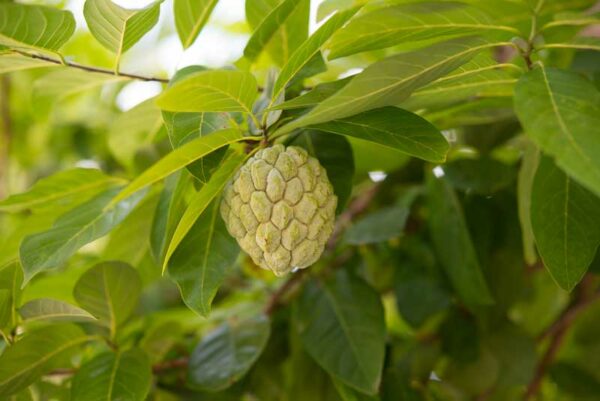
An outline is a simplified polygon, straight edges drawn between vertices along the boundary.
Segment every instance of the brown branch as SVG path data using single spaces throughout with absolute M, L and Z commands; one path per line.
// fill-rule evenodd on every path
M 549 343 L 546 350 L 538 364 L 533 378 L 527 388 L 524 397 L 525 401 L 533 399 L 538 394 L 547 371 L 553 363 L 558 352 L 563 343 L 568 331 L 578 316 L 589 306 L 600 299 L 600 292 L 593 292 L 593 285 L 592 276 L 587 275 L 579 285 L 577 298 L 559 317 L 554 323 L 537 338 L 538 342 L 549 339 Z
M 152 82 L 168 83 L 170 79 L 147 76 L 129 73 L 117 72 L 113 70 L 66 61 L 64 63 L 62 60 L 38 54 L 34 54 L 15 50 L 15 52 L 23 56 L 55 64 L 78 69 L 90 72 L 100 73 L 103 74 L 130 78 L 148 82 Z

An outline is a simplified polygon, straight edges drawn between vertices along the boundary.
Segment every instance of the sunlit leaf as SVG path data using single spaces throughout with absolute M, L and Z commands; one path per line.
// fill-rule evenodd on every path
M 179 37 L 184 49 L 192 45 L 207 22 L 218 0 L 174 0 L 174 10 L 175 24 Z
M 59 65 L 53 63 L 42 60 L 24 56 L 14 53 L 7 53 L 5 54 L 0 54 L 0 74 L 16 71 L 40 68 L 56 67 Z

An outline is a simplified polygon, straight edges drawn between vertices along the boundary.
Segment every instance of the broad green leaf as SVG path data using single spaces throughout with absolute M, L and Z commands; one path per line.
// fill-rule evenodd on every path
M 577 183 L 554 165 L 551 159 L 544 157 L 540 162 L 533 182 L 530 211 L 532 228 L 538 250 L 545 265 L 556 282 L 563 288 L 569 291 L 580 281 L 594 258 L 600 243 L 600 199 Z
M 400 236 L 404 229 L 410 210 L 406 207 L 397 205 L 393 207 L 383 208 L 367 215 L 354 223 L 346 232 L 344 238 L 347 243 L 354 245 L 376 243 L 386 241 Z
M 52 67 L 56 67 L 59 65 L 52 63 L 43 60 L 27 57 L 14 53 L 0 54 L 0 74 L 16 71 L 40 68 Z
M 302 69 L 316 56 L 323 45 L 327 42 L 331 35 L 346 23 L 358 10 L 358 8 L 354 8 L 349 10 L 338 13 L 331 18 L 303 43 L 292 55 L 281 71 L 274 85 L 273 94 L 272 98 L 277 99 L 279 95 L 283 92 L 285 88 Z
M 129 78 L 121 76 L 91 72 L 67 67 L 62 67 L 53 70 L 34 82 L 33 96 L 34 100 L 46 99 L 53 100 L 57 100 L 84 91 L 101 87 L 106 84 L 127 81 Z
M 48 7 L 1 2 L 0 7 L 0 45 L 18 48 L 24 47 L 39 50 L 58 51 L 67 40 L 71 37 L 75 30 L 75 20 L 71 12 Z
M 113 338 L 119 325 L 123 323 L 130 315 L 136 306 L 142 289 L 142 283 L 137 271 L 127 264 L 122 262 L 111 261 L 97 264 L 85 272 L 78 280 L 73 290 L 73 295 L 78 304 L 97 318 L 109 328 L 111 336 Z
M 0 211 L 15 212 L 30 209 L 47 208 L 52 206 L 70 204 L 85 196 L 89 196 L 104 190 L 112 185 L 123 184 L 122 180 L 104 175 L 100 170 L 92 169 L 77 168 L 59 172 L 53 175 L 39 180 L 26 192 L 19 194 L 13 195 L 6 199 L 0 201 Z
M 251 61 L 255 60 L 260 54 L 263 49 L 287 18 L 301 2 L 301 0 L 283 0 L 267 15 L 255 29 L 244 50 L 244 56 Z
M 523 153 L 521 165 L 518 176 L 517 190 L 519 219 L 520 223 L 524 257 L 527 264 L 532 266 L 537 260 L 537 255 L 535 247 L 533 231 L 531 223 L 531 196 L 534 179 L 538 165 L 540 156 L 539 151 L 533 143 L 528 141 L 524 144 L 525 148 Z
M 600 126 L 600 93 L 588 80 L 576 73 L 551 68 L 539 67 L 529 72 L 520 79 L 515 90 L 515 110 L 527 134 L 544 153 L 554 158 L 558 166 L 579 183 L 600 196 L 600 137 L 593 128 Z
M 40 321 L 62 321 L 83 322 L 87 322 L 95 320 L 94 316 L 82 309 L 63 301 L 46 298 L 41 298 L 29 301 L 19 308 L 19 313 L 25 322 Z
M 439 40 L 452 36 L 474 34 L 482 35 L 491 32 L 508 39 L 520 33 L 514 28 L 497 24 L 481 10 L 471 5 L 455 2 L 426 1 L 385 6 L 363 13 L 352 20 L 349 24 L 334 35 L 329 46 L 331 49 L 330 58 L 338 58 L 366 51 L 384 48 L 404 43 L 410 43 L 432 39 Z
M 302 146 L 314 157 L 316 157 L 327 172 L 327 176 L 333 187 L 335 195 L 338 197 L 337 213 L 340 213 L 345 207 L 351 195 L 355 170 L 353 150 L 347 139 L 342 136 L 310 131 L 305 131 L 293 139 L 289 144 Z
M 277 28 L 266 45 L 266 49 L 273 60 L 277 65 L 284 65 L 297 48 L 305 41 L 308 36 L 308 31 L 310 8 L 310 0 L 298 0 L 295 8 Z M 268 26 L 266 18 L 274 12 L 281 4 L 283 0 L 245 0 L 246 20 L 253 31 L 257 31 L 261 25 L 266 27 L 263 29 L 271 28 L 272 19 Z
M 258 141 L 262 137 L 251 137 L 243 136 L 242 132 L 236 129 L 225 129 L 197 138 L 174 150 L 146 170 L 135 179 L 114 198 L 111 204 L 114 204 L 128 197 L 140 189 L 156 182 L 178 170 L 222 147 L 229 144 L 246 140 L 251 140 Z
M 30 385 L 45 373 L 59 367 L 66 367 L 70 366 L 68 358 L 75 349 L 95 338 L 86 334 L 78 327 L 71 325 L 53 325 L 43 327 L 27 333 L 17 342 L 12 346 L 6 349 L 0 356 L 0 397 L 14 394 Z
M 101 353 L 83 364 L 73 378 L 71 393 L 71 400 L 92 401 L 144 401 L 149 392 L 152 381 L 152 374 L 149 359 L 143 351 L 134 348 L 126 351 L 119 351 L 115 352 L 109 351 Z
M 144 8 L 138 9 L 126 9 L 119 6 L 111 0 L 86 0 L 84 6 L 84 15 L 91 33 L 106 49 L 116 54 L 117 59 L 116 66 L 118 66 L 121 55 L 134 45 L 137 42 L 157 23 L 159 17 L 162 0 L 152 3 Z
M 200 32 L 207 22 L 218 0 L 174 0 L 174 11 L 175 25 L 181 42 L 185 50 L 191 46 L 198 36 Z
M 336 389 L 343 401 L 378 401 L 381 399 L 377 396 L 372 396 L 361 393 L 346 385 L 339 380 L 333 378 L 333 382 Z
M 150 236 L 150 245 L 153 256 L 158 265 L 162 265 L 166 251 L 171 239 L 176 226 L 184 211 L 185 205 L 185 198 L 191 187 L 191 176 L 184 170 L 180 170 L 165 179 L 165 185 L 160 195 L 157 207 L 154 213 Z
M 187 382 L 190 387 L 203 390 L 218 391 L 225 389 L 243 377 L 256 361 L 262 352 L 269 338 L 270 332 L 270 322 L 267 316 L 260 316 L 239 320 L 228 321 L 209 333 L 198 343 L 190 357 L 188 368 Z
M 389 57 L 372 64 L 361 73 L 356 76 L 345 86 L 337 92 L 319 104 L 308 113 L 279 129 L 275 133 L 283 134 L 304 126 L 316 124 L 357 114 L 369 110 L 397 104 L 408 98 L 413 91 L 449 73 L 468 61 L 479 52 L 494 46 L 489 42 L 476 38 L 469 37 L 451 40 L 422 49 Z
M 236 260 L 239 253 L 239 248 L 235 240 L 227 231 L 219 212 L 219 199 L 215 199 L 192 225 L 173 253 L 168 264 L 167 274 L 178 286 L 185 304 L 194 311 L 205 317 L 209 315 L 212 302 L 220 286 Z
M 446 180 L 455 188 L 470 193 L 488 195 L 506 188 L 510 186 L 515 180 L 516 171 L 513 167 L 499 161 L 488 156 L 483 156 L 479 158 L 465 158 L 453 160 L 443 166 Z
M 83 246 L 107 234 L 128 215 L 145 195 L 145 191 L 139 192 L 110 206 L 109 202 L 117 194 L 118 189 L 106 191 L 60 216 L 55 222 L 51 228 L 43 232 L 27 236 L 23 241 L 20 247 L 20 256 L 25 276 L 25 283 L 40 272 L 60 266 Z
M 134 165 L 134 159 L 137 153 L 143 145 L 148 145 L 153 140 L 163 123 L 160 110 L 156 106 L 153 98 L 145 101 L 118 116 L 112 124 L 108 133 L 108 145 L 115 158 L 126 167 L 132 169 Z
M 350 117 L 335 119 L 318 124 L 310 125 L 309 128 L 330 133 L 349 136 L 373 142 L 428 161 L 441 162 L 445 160 L 449 145 L 441 133 L 430 123 L 417 115 L 405 110 L 394 107 L 383 107 L 383 108 L 367 111 Z
M 163 263 L 163 272 L 166 270 L 170 257 L 188 233 L 198 218 L 201 216 L 208 206 L 222 190 L 247 157 L 234 151 L 229 151 L 223 163 L 213 175 L 208 183 L 206 183 L 190 200 L 189 205 L 183 214 L 177 226 L 169 244 Z M 207 299 L 208 305 L 211 301 Z M 209 241 L 206 245 L 210 245 Z M 206 269 L 205 265 L 202 269 Z
M 258 93 L 257 81 L 251 73 L 237 70 L 208 70 L 192 74 L 177 82 L 163 92 L 157 99 L 157 104 L 162 110 L 181 112 L 240 112 L 251 113 L 252 105 Z
M 286 101 L 279 105 L 274 105 L 270 108 L 277 110 L 279 109 L 283 110 L 303 108 L 312 107 L 317 105 L 337 92 L 351 81 L 352 77 L 349 77 L 335 81 L 322 83 L 317 85 L 311 90 L 299 96 Z
M 305 348 L 308 352 L 328 373 L 348 386 L 367 394 L 375 394 L 380 384 L 384 358 L 385 338 L 385 325 L 382 305 L 378 294 L 363 281 L 352 276 L 343 269 L 336 273 L 334 278 L 325 283 L 315 280 L 308 282 L 294 307 L 295 323 Z
M 443 178 L 436 178 L 430 173 L 427 180 L 429 204 L 429 227 L 433 242 L 440 261 L 450 279 L 451 283 L 462 300 L 471 308 L 481 305 L 493 304 L 493 300 L 482 272 L 477 257 L 459 200 L 447 181 Z

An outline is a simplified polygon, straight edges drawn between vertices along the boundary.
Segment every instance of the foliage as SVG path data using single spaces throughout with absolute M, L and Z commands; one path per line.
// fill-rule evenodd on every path
M 231 6 L 231 0 L 155 0 L 131 10 L 110 0 L 86 0 L 81 2 L 0 0 L 0 357 L 0 400 L 225 400 L 430 401 L 598 400 L 600 383 L 600 3 L 594 0 L 329 0 L 245 0 L 246 20 L 232 25 L 217 18 L 218 10 Z M 279 277 L 259 268 L 228 232 L 219 211 L 223 191 L 249 157 L 274 144 L 301 146 L 324 167 L 338 202 L 335 227 L 319 260 L 308 268 Z M 235 59 L 223 66 L 186 65 L 169 75 L 157 62 L 164 44 L 179 41 L 186 55 L 195 54 L 213 30 L 246 38 Z M 125 108 L 122 99 L 144 85 L 154 85 L 156 92 Z M 309 10 L 318 4 L 316 27 Z

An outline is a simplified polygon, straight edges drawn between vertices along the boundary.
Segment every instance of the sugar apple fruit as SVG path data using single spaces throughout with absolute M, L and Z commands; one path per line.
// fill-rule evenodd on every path
M 337 200 L 325 170 L 316 159 L 308 155 L 304 149 L 293 146 L 277 145 L 260 150 L 241 167 L 232 180 L 225 188 L 220 210 L 229 232 L 258 266 L 270 270 L 279 277 L 296 268 L 305 268 L 316 262 L 324 250 L 325 245 L 333 230 Z

